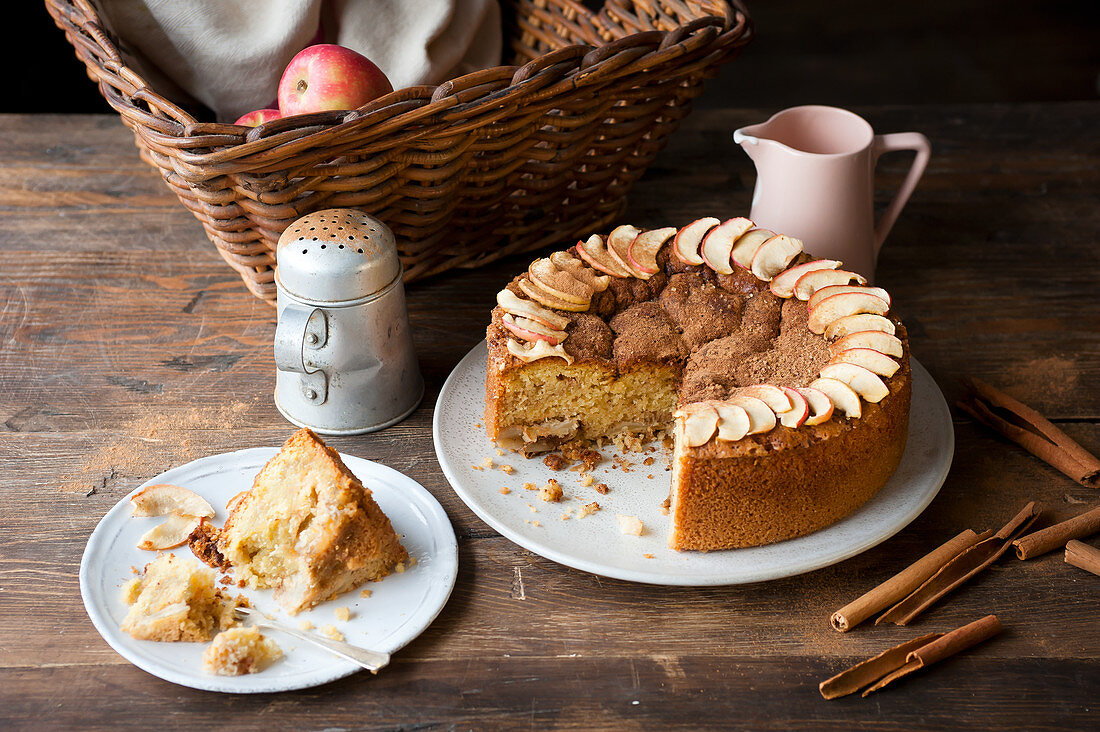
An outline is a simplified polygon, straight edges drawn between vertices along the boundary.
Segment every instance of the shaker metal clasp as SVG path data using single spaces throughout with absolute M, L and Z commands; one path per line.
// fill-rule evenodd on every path
M 277 368 L 282 371 L 296 372 L 303 398 L 314 404 L 324 404 L 328 395 L 328 377 L 324 370 L 316 367 L 308 357 L 309 351 L 316 351 L 324 346 L 328 339 L 328 325 L 324 310 L 317 308 L 303 308 L 290 303 L 280 315 L 274 339 L 274 355 Z

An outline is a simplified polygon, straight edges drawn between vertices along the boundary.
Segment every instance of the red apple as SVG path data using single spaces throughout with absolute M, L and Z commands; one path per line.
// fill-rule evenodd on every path
M 278 109 L 272 109 L 268 108 L 252 111 L 247 113 L 236 120 L 235 124 L 244 126 L 255 127 L 270 121 L 279 119 L 283 116 Z
M 371 61 L 353 50 L 335 44 L 319 44 L 305 48 L 294 57 L 286 67 L 278 87 L 279 108 L 284 116 L 332 110 L 353 110 L 393 90 L 385 74 Z

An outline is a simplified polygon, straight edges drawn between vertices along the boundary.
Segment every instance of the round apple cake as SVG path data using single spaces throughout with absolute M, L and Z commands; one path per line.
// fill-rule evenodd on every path
M 889 294 L 835 261 L 810 257 L 796 238 L 758 228 L 748 218 L 703 218 L 684 227 L 643 230 L 626 225 L 535 261 L 499 293 L 487 334 L 488 350 L 485 423 L 489 436 L 501 446 L 531 455 L 583 440 L 595 440 L 623 433 L 648 434 L 670 428 L 673 444 L 668 545 L 676 550 L 713 550 L 762 545 L 807 534 L 839 521 L 875 495 L 897 468 L 906 444 L 911 385 L 907 332 L 891 311 Z

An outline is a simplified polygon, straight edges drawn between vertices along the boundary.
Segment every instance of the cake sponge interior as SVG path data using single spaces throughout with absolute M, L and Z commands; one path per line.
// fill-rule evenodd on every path
M 294 434 L 275 457 L 262 468 L 250 490 L 230 503 L 231 512 L 218 539 L 219 550 L 249 587 L 274 589 L 274 598 L 288 611 L 295 614 L 368 581 L 383 578 L 408 557 L 390 523 L 366 488 L 334 452 L 307 428 Z

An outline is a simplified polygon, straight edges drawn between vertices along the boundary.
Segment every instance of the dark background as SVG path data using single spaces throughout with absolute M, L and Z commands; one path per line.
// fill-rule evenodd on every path
M 699 105 L 772 108 L 809 103 L 855 105 L 1049 101 L 1097 99 L 1100 64 L 1100 2 L 1096 0 L 923 0 L 917 3 L 894 0 L 747 0 L 757 27 L 757 39 L 709 86 Z M 0 95 L 0 112 L 110 112 L 61 33 L 53 24 L 41 0 L 14 0 L 8 10 L 8 91 Z

